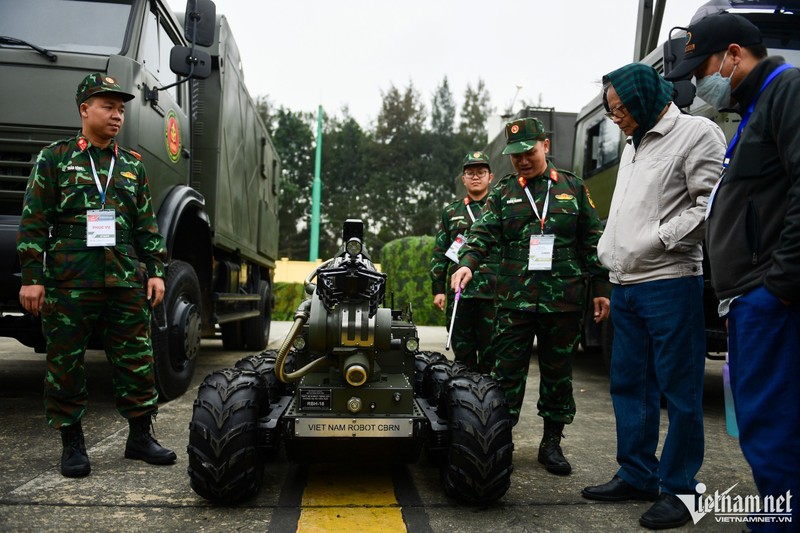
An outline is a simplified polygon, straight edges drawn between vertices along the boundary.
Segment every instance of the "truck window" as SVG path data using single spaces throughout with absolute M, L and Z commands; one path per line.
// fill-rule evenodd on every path
M 173 46 L 181 44 L 178 38 L 173 36 L 163 23 L 161 17 L 156 13 L 149 11 L 146 19 L 140 51 L 141 60 L 146 70 L 158 80 L 160 87 L 177 82 L 177 76 L 170 69 L 170 53 Z M 178 95 L 180 86 L 166 89 L 173 99 L 181 105 Z
M 122 50 L 131 9 L 132 0 L 107 2 L 71 0 L 27 0 L 12 2 L 4 1 L 0 18 L 0 35 L 12 37 L 23 40 L 52 51 L 65 51 L 100 55 L 119 54 Z M 91 31 L 76 31 L 74 30 L 91 24 Z
M 584 152 L 584 162 L 582 172 L 584 179 L 588 178 L 611 165 L 618 162 L 619 156 L 620 129 L 610 120 L 601 115 L 596 118 L 596 122 L 588 127 Z

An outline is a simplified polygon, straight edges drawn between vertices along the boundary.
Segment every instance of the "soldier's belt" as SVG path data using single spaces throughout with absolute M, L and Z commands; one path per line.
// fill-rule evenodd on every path
M 529 248 L 515 247 L 513 248 L 503 248 L 502 253 L 502 258 L 523 261 L 528 261 L 529 255 Z M 572 248 L 555 248 L 553 251 L 553 261 L 562 260 L 575 259 L 577 256 L 576 250 Z
M 54 227 L 53 232 L 54 237 L 78 239 L 86 240 L 86 226 L 79 224 L 60 224 Z M 116 229 L 116 240 L 117 244 L 130 244 L 132 241 L 132 235 L 130 231 L 125 229 Z

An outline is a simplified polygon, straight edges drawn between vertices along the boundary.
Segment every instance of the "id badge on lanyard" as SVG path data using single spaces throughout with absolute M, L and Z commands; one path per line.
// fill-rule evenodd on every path
M 528 265 L 528 270 L 544 271 L 548 271 L 552 269 L 552 264 L 555 236 L 551 234 L 533 235 L 530 238 L 530 243 Z
M 112 178 L 115 159 L 112 155 L 105 190 L 101 185 L 91 154 L 88 154 L 94 179 L 101 196 L 101 209 L 97 210 L 87 210 L 86 223 L 86 243 L 87 247 L 103 247 L 116 245 L 115 210 L 104 208 L 106 197 L 106 192 Z
M 88 247 L 95 247 L 116 246 L 115 211 L 112 209 L 102 209 L 100 210 L 87 210 L 87 224 L 86 243 Z
M 458 253 L 465 243 L 465 239 L 462 234 L 458 234 L 457 236 L 446 252 L 445 256 L 457 264 L 459 260 Z
M 539 213 L 532 195 L 527 187 L 524 189 L 534 212 L 540 223 L 541 233 L 538 235 L 531 235 L 529 245 L 528 270 L 537 271 L 548 271 L 552 269 L 553 254 L 555 239 L 555 235 L 551 234 L 544 234 L 544 230 L 545 220 L 549 202 L 549 192 L 553 181 L 547 180 L 548 185 L 541 216 Z

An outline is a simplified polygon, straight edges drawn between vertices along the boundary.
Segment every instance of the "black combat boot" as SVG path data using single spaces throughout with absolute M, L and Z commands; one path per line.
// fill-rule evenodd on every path
M 60 470 L 62 475 L 66 477 L 85 477 L 90 473 L 91 469 L 87 453 L 85 447 L 84 437 L 80 422 L 67 426 L 62 426 L 60 429 L 61 438 L 63 447 Z
M 125 452 L 125 458 L 142 460 L 150 464 L 163 465 L 173 464 L 176 460 L 177 456 L 173 451 L 163 447 L 157 442 L 153 435 L 152 419 L 151 415 L 137 417 L 129 420 L 130 432 L 127 440 Z
M 564 456 L 560 446 L 564 424 L 550 420 L 544 419 L 544 434 L 539 448 L 538 461 L 545 466 L 547 471 L 553 474 L 560 475 L 567 475 L 571 473 L 571 466 Z

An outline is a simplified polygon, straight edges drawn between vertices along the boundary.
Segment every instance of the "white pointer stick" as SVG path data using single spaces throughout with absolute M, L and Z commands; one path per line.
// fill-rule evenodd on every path
M 454 303 L 453 311 L 450 324 L 446 345 L 444 349 L 449 350 L 451 342 L 452 333 L 458 304 L 460 297 L 461 292 L 461 288 L 459 287 L 456 292 Z

